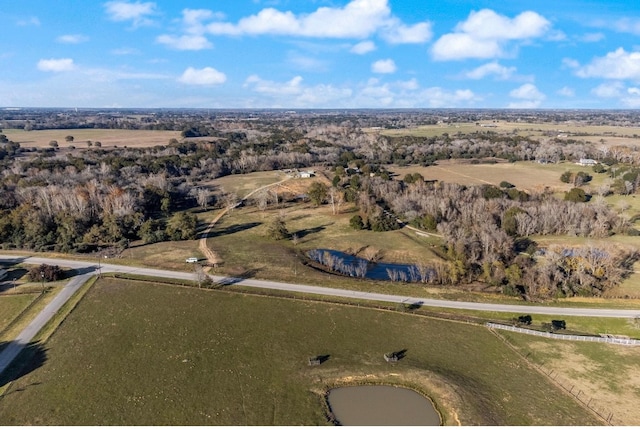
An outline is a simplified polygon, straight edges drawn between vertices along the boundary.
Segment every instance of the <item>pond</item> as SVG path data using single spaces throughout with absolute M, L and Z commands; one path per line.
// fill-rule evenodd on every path
M 330 407 L 337 421 L 342 425 L 365 426 L 441 426 L 440 416 L 429 399 L 410 389 L 388 386 L 364 386 L 342 387 L 330 390 L 328 400 Z
M 371 262 L 365 259 L 338 251 L 329 249 L 315 249 L 307 252 L 307 256 L 312 260 L 324 266 L 333 271 L 348 276 L 365 278 L 375 280 L 392 281 L 415 282 L 428 282 L 435 273 L 433 269 L 425 266 L 405 264 L 401 264 L 378 262 Z

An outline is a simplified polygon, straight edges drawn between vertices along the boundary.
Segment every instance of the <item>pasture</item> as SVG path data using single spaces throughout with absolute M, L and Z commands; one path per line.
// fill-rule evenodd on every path
M 640 393 L 637 388 L 640 383 L 640 348 L 609 345 L 586 342 L 564 342 L 556 340 L 540 338 L 535 339 L 518 333 L 501 332 L 521 354 L 527 356 L 533 362 L 542 367 L 548 372 L 555 372 L 557 382 L 569 388 L 573 386 L 575 391 L 583 399 L 596 407 L 601 407 L 613 414 L 612 425 L 640 425 L 640 410 L 636 407 L 640 401 Z
M 471 164 L 462 160 L 437 161 L 435 166 L 410 166 L 404 167 L 394 166 L 389 169 L 395 174 L 396 179 L 401 179 L 408 173 L 419 173 L 427 180 L 434 180 L 465 185 L 478 185 L 489 184 L 497 186 L 503 181 L 510 182 L 519 189 L 531 192 L 536 191 L 540 192 L 549 189 L 555 192 L 564 192 L 573 188 L 573 184 L 563 183 L 559 178 L 566 170 L 575 173 L 582 171 L 590 174 L 593 178 L 584 188 L 595 188 L 603 183 L 609 177 L 605 174 L 595 174 L 590 167 L 582 166 L 569 162 L 563 162 L 556 164 L 542 164 L 526 161 L 511 163 L 481 164 Z
M 10 386 L 0 401 L 0 422 L 9 425 L 326 425 L 322 395 L 329 387 L 359 383 L 392 383 L 411 387 L 432 396 L 447 425 L 598 425 L 595 418 L 535 370 L 484 327 L 372 309 L 180 287 L 144 282 L 104 279 L 95 284 L 44 346 L 45 356 Z M 406 357 L 394 364 L 385 363 L 382 356 L 385 352 L 406 349 Z M 318 367 L 308 367 L 307 357 L 324 354 L 329 359 Z
M 606 146 L 624 145 L 629 146 L 637 146 L 640 138 L 640 127 L 626 127 L 611 125 L 600 126 L 596 125 L 587 125 L 574 122 L 550 123 L 504 122 L 506 121 L 482 122 L 476 123 L 444 123 L 432 125 L 424 125 L 413 128 L 384 130 L 368 129 L 367 132 L 378 132 L 383 135 L 394 136 L 404 136 L 433 137 L 442 135 L 446 133 L 450 135 L 490 132 L 536 138 L 557 138 L 561 140 L 571 139 Z
M 49 148 L 49 142 L 56 140 L 60 148 L 67 148 L 73 145 L 77 148 L 88 148 L 88 142 L 101 142 L 102 148 L 115 147 L 152 147 L 158 145 L 167 145 L 171 139 L 181 139 L 181 131 L 135 130 L 111 129 L 58 129 L 25 131 L 21 129 L 5 129 L 1 132 L 6 135 L 8 139 L 17 142 L 24 148 Z M 65 140 L 66 136 L 74 136 L 73 143 Z

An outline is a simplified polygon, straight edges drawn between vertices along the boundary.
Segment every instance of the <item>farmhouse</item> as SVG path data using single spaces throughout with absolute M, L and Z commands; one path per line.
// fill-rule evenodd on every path
M 593 166 L 595 165 L 599 163 L 596 160 L 584 158 L 582 158 L 575 164 L 577 164 L 581 166 Z

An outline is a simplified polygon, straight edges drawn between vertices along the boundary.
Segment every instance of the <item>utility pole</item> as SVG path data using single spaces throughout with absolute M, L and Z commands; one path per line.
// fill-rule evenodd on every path
M 40 272 L 41 276 L 42 290 L 43 295 L 45 291 L 44 284 L 44 280 L 45 276 L 44 271 L 42 271 Z

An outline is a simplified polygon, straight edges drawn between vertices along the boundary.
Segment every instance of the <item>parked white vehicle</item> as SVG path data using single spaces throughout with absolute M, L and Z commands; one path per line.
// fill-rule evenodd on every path
M 186 262 L 189 263 L 194 263 L 198 262 L 199 259 L 196 257 L 190 257 L 186 259 Z

